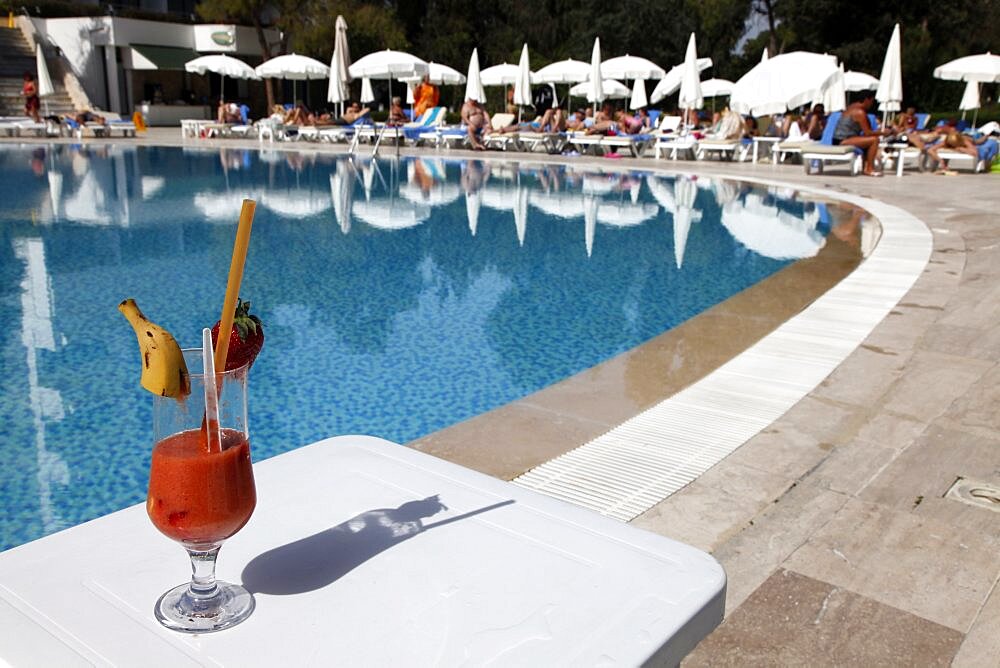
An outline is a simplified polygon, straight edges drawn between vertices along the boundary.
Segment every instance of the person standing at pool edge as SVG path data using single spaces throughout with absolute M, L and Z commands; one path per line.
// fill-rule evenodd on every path
M 424 75 L 423 79 L 414 91 L 415 106 L 414 109 L 414 120 L 421 117 L 426 110 L 438 105 L 439 97 L 439 89 L 430 82 L 429 75 Z
M 24 83 L 22 89 L 22 94 L 25 98 L 25 104 L 24 111 L 25 115 L 31 117 L 35 123 L 40 122 L 39 109 L 40 111 L 40 100 L 37 85 L 34 77 L 31 72 L 25 71 L 23 75 Z

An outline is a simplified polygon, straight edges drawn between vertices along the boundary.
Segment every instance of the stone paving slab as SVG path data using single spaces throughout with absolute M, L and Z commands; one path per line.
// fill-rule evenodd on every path
M 684 668 L 704 666 L 898 666 L 949 666 L 962 640 L 961 633 L 873 601 L 849 590 L 781 569 L 772 575 L 748 600 L 682 662 Z

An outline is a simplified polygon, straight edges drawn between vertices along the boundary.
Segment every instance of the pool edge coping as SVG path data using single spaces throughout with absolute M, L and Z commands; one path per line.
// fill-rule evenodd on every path
M 691 385 L 634 416 L 600 436 L 518 475 L 511 482 L 624 521 L 632 520 L 680 490 L 727 457 L 802 400 L 854 352 L 908 292 L 924 270 L 933 250 L 933 236 L 926 222 L 900 208 L 877 199 L 768 178 L 712 173 L 708 178 L 727 178 L 764 186 L 792 188 L 801 193 L 860 206 L 878 220 L 882 233 L 872 252 L 853 271 L 801 311 L 754 344 Z M 682 171 L 655 166 L 658 173 L 686 174 Z M 844 320 L 849 314 L 861 315 L 848 322 Z M 762 379 L 768 391 L 762 392 L 758 384 Z M 611 470 L 615 475 L 594 475 Z

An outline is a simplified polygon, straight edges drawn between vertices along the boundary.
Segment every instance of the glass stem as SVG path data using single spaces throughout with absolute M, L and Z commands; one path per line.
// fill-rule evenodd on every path
M 217 546 L 206 551 L 187 549 L 192 565 L 192 580 L 190 586 L 190 593 L 192 597 L 200 599 L 210 598 L 215 595 L 218 589 L 215 577 L 216 558 L 221 547 Z

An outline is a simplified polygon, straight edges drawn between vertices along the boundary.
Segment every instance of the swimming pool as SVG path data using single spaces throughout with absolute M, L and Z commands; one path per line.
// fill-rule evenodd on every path
M 759 187 L 728 181 L 550 165 L 418 159 L 359 161 L 307 153 L 63 145 L 0 149 L 2 216 L 0 279 L 0 362 L 6 382 L 0 392 L 0 496 L 8 509 L 0 527 L 1 550 L 144 499 L 150 445 L 150 399 L 138 384 L 138 356 L 133 333 L 114 308 L 123 297 L 134 296 L 147 314 L 189 347 L 218 318 L 240 200 L 253 195 L 259 203 L 242 292 L 264 320 L 267 342 L 251 376 L 251 434 L 257 461 L 336 433 L 369 433 L 403 443 L 514 400 L 646 341 L 822 247 L 829 224 L 823 207 Z

